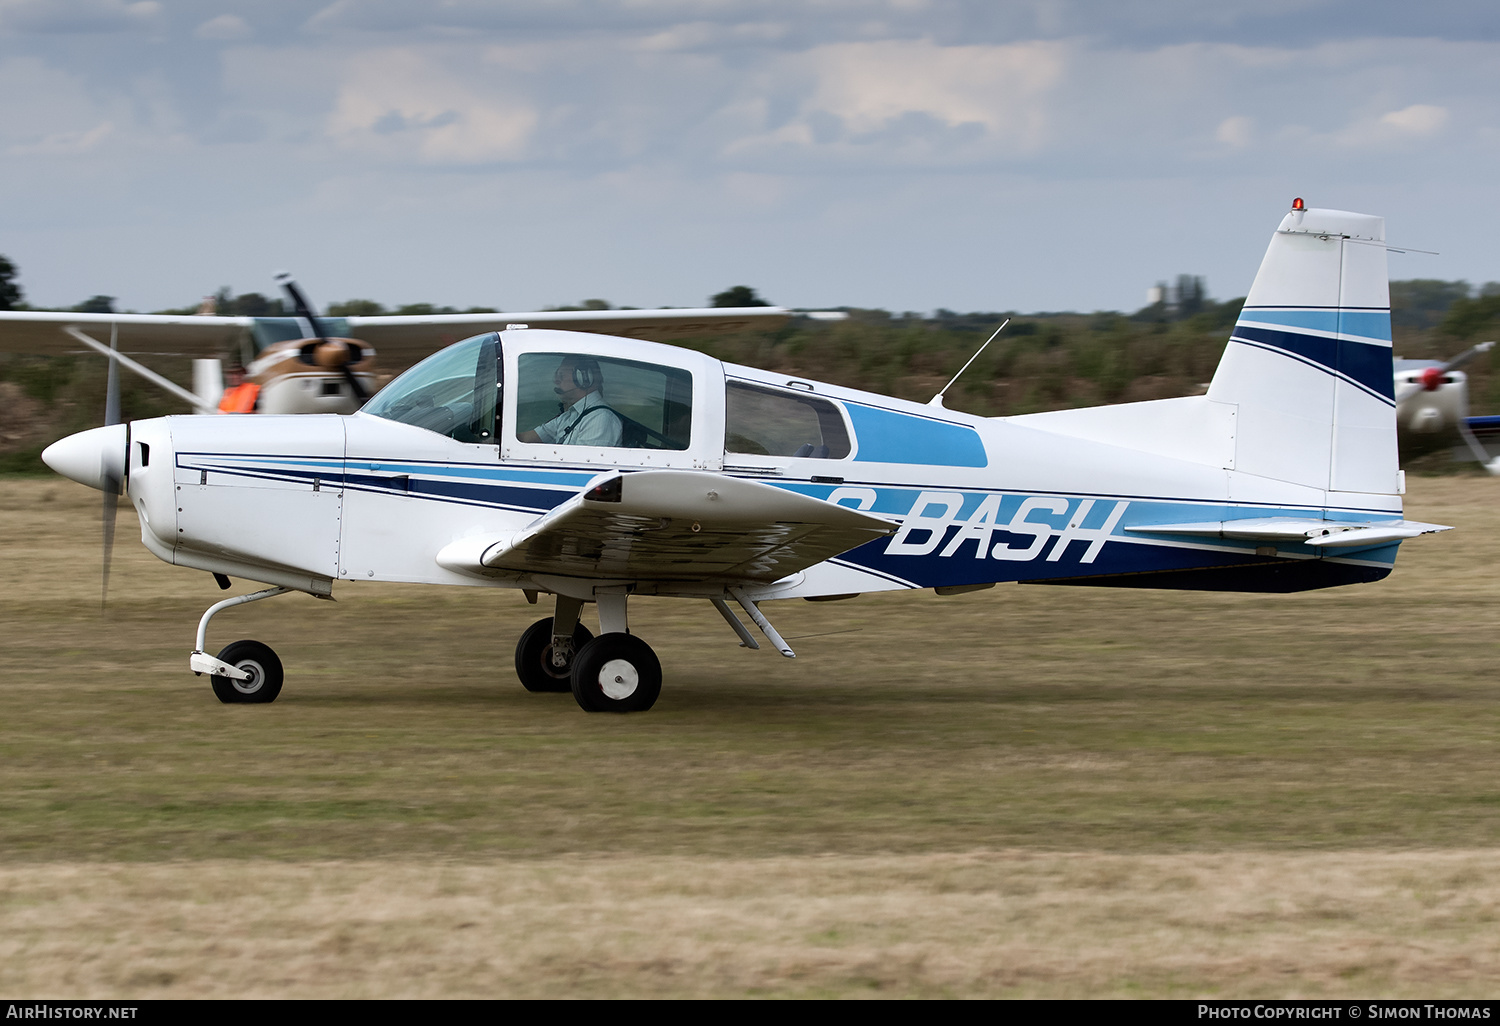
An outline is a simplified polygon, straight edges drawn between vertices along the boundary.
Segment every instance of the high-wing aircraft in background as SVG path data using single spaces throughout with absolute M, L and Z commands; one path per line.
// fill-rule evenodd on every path
M 1402 519 L 1383 218 L 1304 207 L 1299 199 L 1276 231 L 1206 396 L 989 419 L 907 401 L 733 365 L 666 344 L 532 327 L 484 332 L 440 351 L 397 378 L 355 415 L 251 418 L 169 417 L 93 429 L 56 442 L 42 456 L 60 474 L 107 491 L 123 487 L 139 514 L 144 545 L 167 563 L 271 586 L 212 605 L 201 618 L 190 664 L 225 702 L 271 702 L 283 686 L 283 666 L 268 645 L 239 640 L 210 656 L 205 638 L 211 618 L 226 607 L 296 591 L 328 597 L 336 582 L 387 581 L 511 588 L 555 597 L 553 613 L 521 634 L 514 656 L 520 682 L 531 691 L 570 690 L 585 711 L 647 710 L 661 691 L 661 665 L 648 645 L 628 629 L 627 603 L 651 595 L 711 603 L 745 647 L 760 647 L 732 602 L 784 656 L 793 654 L 759 605 L 777 598 L 833 599 L 874 591 L 930 588 L 947 595 L 1010 582 L 1284 593 L 1381 579 L 1391 572 L 1401 541 L 1446 528 Z M 598 608 L 598 637 L 580 619 L 587 604 Z
M 0 352 L 51 354 L 90 349 L 107 356 L 204 413 L 218 412 L 225 387 L 224 365 L 242 370 L 255 413 L 354 413 L 380 386 L 377 349 L 388 366 L 402 368 L 473 332 L 501 330 L 514 323 L 658 340 L 717 335 L 753 328 L 775 329 L 793 314 L 780 307 L 566 311 L 330 317 L 316 315 L 288 274 L 276 277 L 292 300 L 296 317 L 272 317 L 0 311 Z M 194 357 L 194 389 L 190 392 L 130 358 L 143 352 Z M 252 412 L 248 399 L 236 412 Z M 815 316 L 842 317 L 837 313 L 822 313 Z
M 1396 359 L 1395 364 L 1395 392 L 1399 437 L 1403 454 L 1418 454 L 1453 445 L 1457 459 L 1476 459 L 1493 474 L 1500 474 L 1500 418 L 1469 416 L 1467 377 L 1460 368 L 1494 347 L 1495 342 L 1487 341 L 1471 347 L 1449 361 Z

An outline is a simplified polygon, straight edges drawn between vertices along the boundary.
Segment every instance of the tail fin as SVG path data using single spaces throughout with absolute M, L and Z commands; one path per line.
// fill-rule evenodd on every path
M 1338 492 L 1393 494 L 1399 491 L 1389 295 L 1383 218 L 1334 210 L 1302 209 L 1299 199 L 1272 239 L 1207 394 L 1211 400 L 1237 406 L 1234 470 Z

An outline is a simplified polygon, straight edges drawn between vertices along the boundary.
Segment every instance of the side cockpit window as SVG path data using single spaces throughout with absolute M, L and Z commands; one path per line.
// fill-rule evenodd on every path
M 732 382 L 727 385 L 725 450 L 730 453 L 805 458 L 843 459 L 851 453 L 850 441 L 843 418 L 834 403 L 815 397 Z
M 692 404 L 692 376 L 688 370 L 634 361 L 581 354 L 531 353 L 519 356 L 516 425 L 518 442 L 683 451 L 689 448 Z
M 494 443 L 501 381 L 499 334 L 487 333 L 455 344 L 428 357 L 392 381 L 364 406 L 362 412 L 433 431 L 467 443 Z

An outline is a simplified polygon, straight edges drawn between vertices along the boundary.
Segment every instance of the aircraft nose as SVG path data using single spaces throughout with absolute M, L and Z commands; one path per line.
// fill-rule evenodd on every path
M 42 459 L 53 470 L 63 476 L 96 489 L 118 491 L 124 476 L 128 430 L 124 423 L 92 429 L 65 437 L 49 446 L 42 452 Z

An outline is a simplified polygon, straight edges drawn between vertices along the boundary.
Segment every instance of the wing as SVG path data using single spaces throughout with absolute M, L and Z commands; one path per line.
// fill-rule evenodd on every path
M 773 582 L 894 531 L 898 526 L 888 520 L 769 485 L 703 472 L 665 470 L 610 474 L 510 537 L 462 538 L 439 553 L 437 562 L 450 569 L 481 576 L 506 576 L 526 572 L 589 578 L 673 581 Z
M 786 322 L 792 312 L 780 307 L 528 312 L 327 318 L 344 334 L 341 322 L 346 323 L 349 336 L 371 343 L 388 369 L 407 366 L 453 342 L 485 331 L 500 330 L 513 323 L 566 330 L 588 331 L 656 341 L 739 332 L 749 329 L 773 330 Z M 83 313 L 39 311 L 0 311 L 0 352 L 48 355 L 82 351 L 84 347 L 64 330 L 71 325 L 106 343 L 114 332 L 122 350 L 207 358 L 220 357 L 255 323 L 256 318 L 189 315 Z
M 1124 528 L 1129 533 L 1159 534 L 1301 544 L 1319 548 L 1345 548 L 1368 547 L 1416 537 L 1423 534 L 1452 530 L 1448 526 L 1401 520 L 1335 521 L 1307 518 L 1276 517 L 1193 523 L 1141 525 Z
M 73 326 L 107 344 L 113 331 L 123 351 L 137 353 L 144 352 L 207 358 L 220 357 L 253 323 L 253 318 L 189 315 L 123 314 L 34 311 L 0 311 L 0 352 L 48 355 L 85 351 L 85 347 L 65 331 L 66 327 Z
M 777 307 L 735 308 L 524 312 L 406 316 L 353 316 L 346 318 L 351 336 L 371 343 L 387 366 L 401 366 L 415 361 L 446 345 L 481 332 L 505 329 L 508 324 L 521 323 L 531 327 L 593 332 L 654 341 L 734 333 L 749 329 L 773 330 L 785 323 L 792 311 Z

